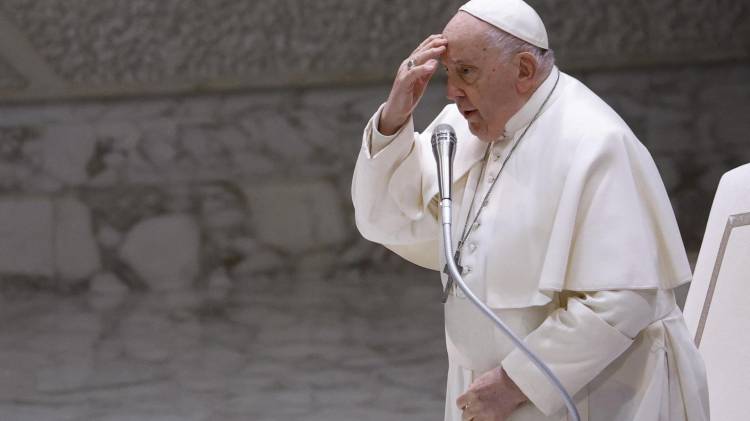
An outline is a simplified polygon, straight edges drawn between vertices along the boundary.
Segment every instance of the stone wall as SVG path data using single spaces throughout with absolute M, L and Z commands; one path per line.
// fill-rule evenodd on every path
M 438 419 L 443 411 L 446 360 L 437 275 L 410 265 L 381 246 L 364 241 L 355 229 L 349 189 L 363 125 L 387 95 L 394 68 L 425 34 L 439 31 L 462 0 L 275 0 L 202 2 L 194 0 L 0 0 L 0 322 L 0 362 L 0 419 L 31 420 L 181 419 L 192 420 L 303 419 L 307 420 Z M 652 153 L 668 188 L 688 250 L 697 252 L 718 178 L 727 170 L 750 160 L 750 19 L 746 0 L 608 0 L 531 0 L 547 22 L 560 67 L 581 79 L 619 112 Z M 417 127 L 423 127 L 447 102 L 438 76 L 416 112 Z M 679 288 L 679 303 L 688 288 Z
M 341 270 L 369 261 L 391 259 L 385 252 L 360 240 L 354 231 L 348 191 L 361 125 L 383 96 L 383 88 L 345 90 L 291 91 L 269 94 L 142 100 L 106 103 L 81 103 L 4 107 L 0 113 L 0 189 L 0 272 L 18 279 L 31 279 L 59 287 L 84 286 L 93 281 L 93 288 L 125 285 L 137 289 L 179 289 L 256 273 Z
M 0 109 L 0 269 L 6 279 L 26 280 L 65 289 L 79 287 L 166 290 L 226 283 L 262 273 L 290 274 L 310 270 L 326 273 L 356 271 L 376 265 L 400 268 L 400 260 L 380 247 L 363 241 L 354 228 L 349 188 L 363 125 L 387 94 L 388 85 L 357 88 L 286 90 L 270 93 L 38 105 L 6 106 Z M 669 190 L 688 248 L 698 248 L 712 196 L 722 172 L 750 160 L 749 121 L 750 99 L 747 64 L 719 64 L 660 69 L 587 72 L 577 75 L 621 113 L 654 155 Z M 445 104 L 442 87 L 436 84 L 425 97 L 416 120 L 421 127 Z
M 377 266 L 400 271 L 404 263 L 383 248 L 363 241 L 354 228 L 349 187 L 362 127 L 387 94 L 393 68 L 425 34 L 439 31 L 461 1 L 441 0 L 424 7 L 400 0 L 362 2 L 357 10 L 335 2 L 231 2 L 209 9 L 194 1 L 150 2 L 74 2 L 9 0 L 1 3 L 0 33 L 23 33 L 33 58 L 0 60 L 0 96 L 8 101 L 0 107 L 0 274 L 5 282 L 29 283 L 66 290 L 179 290 L 226 285 L 261 274 L 291 275 L 310 270 L 326 275 L 353 273 Z M 555 0 L 532 1 L 546 21 L 561 68 L 579 77 L 618 111 L 653 153 L 668 189 L 688 249 L 697 251 L 720 174 L 750 160 L 750 31 L 748 5 L 741 1 L 577 2 L 575 9 Z M 418 127 L 423 127 L 446 102 L 437 77 L 418 111 Z M 41 81 L 20 64 L 48 63 L 48 79 Z M 203 92 L 207 90 L 223 92 L 164 97 L 164 92 Z M 15 103 L 45 96 L 64 99 Z M 48 82 L 64 90 L 39 90 Z M 75 100 L 79 96 L 94 96 L 100 99 Z M 0 56 L 8 53 L 0 39 Z
M 229 91 L 241 88 L 336 86 L 388 81 L 394 69 L 426 35 L 440 31 L 464 0 L 434 0 L 418 2 L 407 0 L 256 0 L 252 1 L 148 0 L 1 0 L 0 5 L 0 99 L 93 97 L 172 93 Z M 575 0 L 529 0 L 546 22 L 552 45 L 564 67 L 578 71 L 746 59 L 750 50 L 750 6 L 746 0 Z

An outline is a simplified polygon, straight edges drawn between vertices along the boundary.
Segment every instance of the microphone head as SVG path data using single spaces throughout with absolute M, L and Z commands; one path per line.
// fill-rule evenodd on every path
M 447 124 L 440 124 L 435 127 L 431 140 L 432 145 L 434 149 L 438 143 L 443 142 L 447 142 L 451 143 L 455 145 L 456 141 L 456 136 L 455 131 L 451 125 Z
M 456 145 L 457 141 L 455 131 L 451 125 L 447 124 L 438 124 L 434 130 L 431 139 L 432 150 L 436 160 L 438 161 L 447 159 L 452 166 L 452 161 L 455 155 Z M 439 155 L 445 155 L 440 159 Z
M 451 199 L 452 167 L 456 149 L 456 136 L 455 131 L 450 124 L 439 124 L 434 130 L 431 139 L 432 149 L 437 165 L 438 181 L 441 199 Z

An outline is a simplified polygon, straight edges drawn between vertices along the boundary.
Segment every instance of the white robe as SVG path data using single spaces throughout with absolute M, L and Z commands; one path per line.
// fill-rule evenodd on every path
M 367 125 L 352 184 L 357 227 L 365 238 L 383 244 L 411 262 L 439 271 L 444 265 L 436 204 L 437 184 L 429 137 L 435 124 L 448 123 L 457 131 L 458 145 L 454 168 L 454 242 L 461 233 L 473 196 L 480 202 L 504 160 L 550 92 L 551 97 L 506 164 L 483 212 L 467 241 L 462 258 L 465 279 L 470 288 L 540 355 L 575 398 L 584 421 L 656 420 L 708 420 L 708 400 L 703 363 L 688 334 L 672 288 L 689 281 L 691 273 L 670 203 L 652 158 L 617 114 L 581 83 L 556 69 L 506 126 L 505 139 L 493 144 L 483 179 L 479 180 L 487 144 L 474 137 L 454 104 L 446 107 L 422 134 L 415 133 L 411 119 L 395 136 L 383 136 L 376 131 L 382 106 Z M 514 412 L 511 421 L 566 420 L 565 405 L 539 371 L 458 293 L 453 293 L 445 304 L 446 338 L 449 362 L 445 420 L 456 421 L 462 419 L 454 401 L 482 373 L 501 365 L 531 401 Z

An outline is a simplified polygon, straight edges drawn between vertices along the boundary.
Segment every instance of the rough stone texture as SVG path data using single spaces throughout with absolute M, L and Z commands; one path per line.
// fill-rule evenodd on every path
M 61 279 L 70 281 L 85 280 L 100 268 L 100 251 L 93 234 L 91 212 L 84 204 L 74 197 L 63 197 L 55 202 L 55 231 L 54 235 L 55 255 L 55 263 L 57 274 Z
M 748 140 L 750 121 L 746 116 L 750 113 L 750 65 L 716 65 L 654 70 L 625 70 L 618 72 L 588 72 L 581 75 L 582 79 L 618 111 L 653 155 L 667 186 L 687 247 L 696 250 L 700 244 L 713 197 L 721 175 L 728 170 L 750 161 L 750 144 Z
M 94 294 L 111 295 L 119 296 L 127 292 L 128 290 L 118 278 L 113 273 L 100 273 L 92 277 L 91 282 L 90 292 Z
M 39 141 L 43 143 L 41 149 L 41 157 L 44 174 L 50 176 L 60 182 L 68 184 L 78 184 L 84 182 L 87 178 L 87 170 L 86 166 L 94 150 L 95 142 L 94 131 L 88 126 L 71 126 L 57 126 L 47 127 Z
M 529 0 L 539 13 L 547 27 L 551 43 L 563 65 L 578 70 L 596 69 L 649 64 L 665 64 L 670 62 L 710 61 L 718 59 L 747 58 L 750 53 L 750 4 L 743 0 L 725 0 L 713 1 L 689 0 L 673 1 L 669 0 L 641 1 L 620 0 L 603 2 L 596 0 L 585 0 L 572 3 L 561 0 Z
M 55 266 L 53 242 L 54 222 L 53 205 L 49 198 L 6 198 L 0 199 L 0 273 L 45 276 L 50 277 L 54 275 Z
M 12 92 L 20 90 L 28 86 L 28 81 L 10 64 L 4 59 L 0 58 L 0 96 L 5 92 Z
M 139 1 L 72 1 L 44 0 L 36 2 L 5 0 L 4 10 L 18 27 L 23 29 L 39 52 L 64 79 L 79 84 L 104 85 L 114 83 L 151 83 L 174 78 L 190 80 L 196 83 L 232 84 L 233 79 L 256 80 L 253 84 L 286 83 L 311 78 L 330 81 L 332 76 L 341 79 L 352 73 L 378 75 L 391 72 L 394 54 L 410 51 L 415 40 L 444 24 L 460 2 L 453 0 L 437 0 L 414 7 L 410 1 L 398 0 L 386 4 L 371 0 L 351 4 L 333 0 L 320 1 L 268 0 L 249 2 L 224 1 L 208 3 L 195 0 L 179 0 L 163 2 Z M 388 44 L 387 50 L 374 47 Z
M 389 87 L 385 84 L 359 88 L 290 90 L 242 95 L 124 101 L 108 103 L 83 102 L 66 104 L 5 106 L 0 109 L 0 191 L 7 195 L 26 194 L 59 194 L 69 191 L 91 209 L 94 228 L 103 250 L 116 248 L 121 235 L 143 220 L 170 212 L 191 214 L 202 228 L 202 265 L 209 271 L 220 265 L 231 271 L 277 270 L 290 254 L 309 249 L 315 241 L 342 252 L 361 241 L 354 229 L 349 194 L 351 175 L 364 124 L 386 95 Z M 750 110 L 750 64 L 694 64 L 679 68 L 590 71 L 575 74 L 617 110 L 652 153 L 667 185 L 688 249 L 697 249 L 720 174 L 750 160 L 748 114 Z M 444 89 L 438 81 L 428 90 L 417 112 L 417 127 L 424 127 L 445 104 Z M 308 214 L 299 212 L 303 197 L 315 197 L 313 210 L 321 219 L 318 238 L 303 229 L 311 224 L 301 222 Z M 251 257 L 272 245 L 276 257 Z M 104 256 L 104 265 L 112 271 L 117 259 Z
M 106 95 L 145 92 L 174 92 L 220 90 L 236 88 L 385 81 L 391 78 L 395 68 L 426 35 L 440 31 L 464 0 L 433 0 L 428 2 L 364 0 L 354 3 L 343 0 L 308 1 L 298 0 L 221 1 L 208 3 L 197 0 L 146 1 L 86 0 L 5 0 L 0 4 L 11 22 L 27 36 L 36 51 L 58 75 L 71 83 L 64 95 Z M 560 0 L 530 0 L 547 24 L 552 46 L 565 67 L 580 70 L 701 61 L 748 59 L 750 55 L 750 7 L 745 0 L 704 1 L 700 0 L 610 1 L 584 0 L 573 4 Z
M 156 291 L 186 288 L 190 286 L 198 273 L 199 269 L 200 236 L 197 226 L 192 218 L 186 215 L 166 215 L 155 218 L 148 219 L 136 224 L 126 236 L 120 250 L 120 255 L 147 284 L 151 288 Z
M 340 207 L 342 201 L 331 184 L 320 182 L 295 182 L 293 183 L 270 183 L 266 185 L 249 187 L 245 190 L 249 196 L 258 238 L 265 243 L 294 253 L 313 248 L 328 248 L 342 243 L 351 229 L 345 225 L 346 221 Z

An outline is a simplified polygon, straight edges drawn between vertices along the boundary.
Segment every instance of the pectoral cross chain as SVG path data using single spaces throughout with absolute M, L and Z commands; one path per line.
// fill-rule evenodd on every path
M 444 303 L 446 302 L 451 289 L 454 287 L 454 280 L 450 273 L 447 262 L 442 272 L 448 275 L 448 280 L 444 289 L 442 296 L 442 302 Z M 460 265 L 461 257 L 460 249 L 455 252 L 453 259 L 455 263 L 460 274 L 463 270 L 463 267 Z

